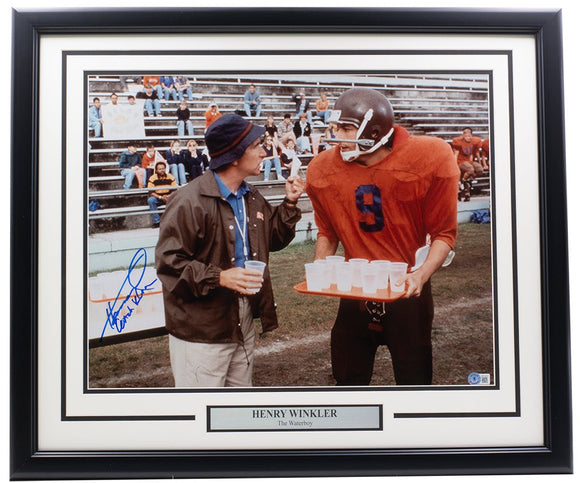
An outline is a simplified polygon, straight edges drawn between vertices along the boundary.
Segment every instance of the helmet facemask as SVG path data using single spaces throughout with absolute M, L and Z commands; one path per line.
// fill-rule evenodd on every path
M 343 161 L 351 163 L 363 155 L 372 153 L 388 142 L 394 131 L 392 126 L 388 133 L 379 140 L 370 137 L 365 131 L 373 131 L 368 129 L 369 122 L 373 119 L 374 112 L 371 107 L 366 112 L 360 126 L 356 119 L 341 119 L 342 111 L 338 110 L 333 110 L 330 117 L 329 122 L 335 122 L 339 124 L 351 124 L 358 128 L 355 139 L 344 139 L 334 138 L 328 141 L 339 143 L 351 143 L 355 145 L 354 149 L 347 151 L 340 151 Z

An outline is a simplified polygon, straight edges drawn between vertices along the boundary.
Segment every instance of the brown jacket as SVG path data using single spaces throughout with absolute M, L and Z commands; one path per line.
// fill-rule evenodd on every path
M 212 171 L 208 171 L 182 188 L 170 198 L 162 220 L 159 239 L 155 254 L 157 274 L 163 286 L 166 328 L 175 337 L 192 342 L 244 342 L 239 325 L 238 300 L 239 295 L 232 290 L 219 286 L 219 275 L 222 270 L 234 267 L 235 224 L 233 209 L 222 196 Z M 255 188 L 251 186 L 246 196 L 250 247 L 252 258 L 269 263 L 269 252 L 285 248 L 295 236 L 295 226 L 301 215 L 300 209 L 283 204 L 274 209 Z M 267 266 L 264 276 L 264 283 L 259 293 L 249 297 L 255 316 L 261 318 L 263 332 L 271 331 L 278 326 L 270 274 Z

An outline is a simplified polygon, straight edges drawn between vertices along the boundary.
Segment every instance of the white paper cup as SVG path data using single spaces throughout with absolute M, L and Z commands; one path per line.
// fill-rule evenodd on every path
M 320 291 L 323 289 L 324 281 L 324 275 L 325 267 L 320 263 L 306 263 L 305 266 L 306 275 L 307 289 L 311 291 Z
M 332 266 L 331 271 L 331 284 L 337 284 L 337 277 L 336 268 L 338 263 L 340 263 L 344 262 L 345 258 L 342 256 L 337 255 L 333 255 L 331 256 L 327 256 L 326 259 L 331 265 Z
M 351 291 L 352 287 L 352 283 L 353 269 L 352 265 L 347 262 L 339 262 L 335 265 L 337 276 L 337 290 L 343 292 L 347 292 Z
M 407 263 L 401 262 L 391 262 L 389 270 L 389 276 L 390 288 L 391 292 L 403 292 L 405 289 L 405 283 L 397 286 L 397 282 L 398 282 L 406 275 L 407 271 Z
M 363 283 L 362 282 L 362 267 L 369 263 L 367 259 L 357 258 L 353 258 L 348 261 L 353 267 L 353 271 L 352 286 L 355 287 L 362 287 Z
M 259 271 L 262 275 L 264 274 L 266 263 L 261 261 L 255 260 L 248 260 L 246 261 L 245 262 L 245 268 Z M 260 287 L 261 288 L 256 288 L 248 289 L 248 291 L 255 293 L 260 292 L 258 291 L 262 288 Z
M 378 273 L 379 271 L 377 265 L 368 264 L 362 267 L 362 283 L 363 281 L 362 289 L 363 293 L 370 294 L 375 294 L 377 291 Z
M 332 281 L 332 272 L 333 266 L 331 262 L 324 259 L 319 259 L 314 261 L 314 263 L 322 266 L 323 270 L 322 289 L 329 289 L 331 285 Z
M 377 268 L 377 289 L 387 289 L 388 287 L 389 275 L 390 261 L 384 260 L 374 260 L 369 263 Z

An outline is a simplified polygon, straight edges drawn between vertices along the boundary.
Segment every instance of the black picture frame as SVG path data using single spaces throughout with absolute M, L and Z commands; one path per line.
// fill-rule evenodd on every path
M 57 11 L 13 11 L 12 134 L 12 170 L 20 174 L 11 180 L 11 384 L 10 477 L 14 480 L 37 479 L 64 479 L 257 477 L 504 474 L 571 473 L 572 467 L 569 306 L 562 63 L 562 13 L 558 10 L 476 10 L 436 9 L 309 9 L 307 16 L 302 9 L 197 9 L 92 9 Z M 308 34 L 313 33 L 395 33 L 414 34 L 435 33 L 445 35 L 472 33 L 507 36 L 524 34 L 533 35 L 536 41 L 538 120 L 540 191 L 541 274 L 543 343 L 545 444 L 539 447 L 477 448 L 450 451 L 421 449 L 392 451 L 343 449 L 339 450 L 198 451 L 58 452 L 45 453 L 38 451 L 36 425 L 38 411 L 36 379 L 37 368 L 38 272 L 38 98 L 39 38 L 47 34 L 165 33 L 169 32 L 242 33 L 246 32 Z

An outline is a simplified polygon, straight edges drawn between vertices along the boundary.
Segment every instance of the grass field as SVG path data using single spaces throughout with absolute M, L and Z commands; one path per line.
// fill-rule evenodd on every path
M 434 384 L 441 385 L 466 384 L 470 372 L 489 373 L 494 381 L 493 343 L 494 335 L 492 315 L 491 238 L 490 225 L 460 224 L 455 259 L 450 266 L 438 271 L 432 278 L 435 312 L 432 336 L 433 340 Z M 299 294 L 291 288 L 303 279 L 303 265 L 312 259 L 314 242 L 304 242 L 272 254 L 270 264 L 280 324 L 280 328 L 257 341 L 254 378 L 254 386 L 321 386 L 334 385 L 330 362 L 330 332 L 338 305 L 338 299 Z M 96 388 L 172 387 L 173 381 L 169 360 L 167 336 L 91 349 L 89 356 L 89 387 Z M 372 385 L 394 385 L 388 350 L 382 346 L 377 353 Z

